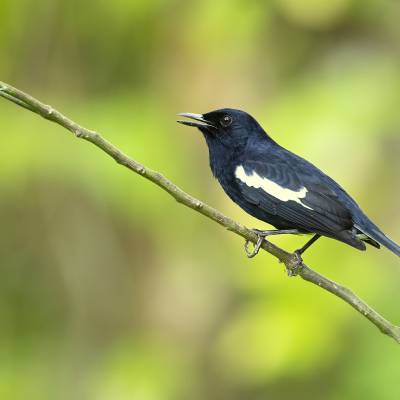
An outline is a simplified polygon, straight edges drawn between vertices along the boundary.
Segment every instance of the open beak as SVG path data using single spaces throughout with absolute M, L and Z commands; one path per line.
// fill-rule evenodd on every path
M 217 128 L 209 121 L 205 120 L 202 114 L 184 113 L 180 113 L 176 115 L 183 117 L 196 121 L 197 122 L 183 120 L 179 120 L 176 122 L 186 125 L 200 128 L 203 127 L 207 128 L 211 127 L 212 128 Z

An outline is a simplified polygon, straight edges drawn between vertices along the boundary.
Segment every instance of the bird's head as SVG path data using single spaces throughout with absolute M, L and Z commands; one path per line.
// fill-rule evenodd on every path
M 249 137 L 252 135 L 266 134 L 254 118 L 245 112 L 238 110 L 225 108 L 213 111 L 203 114 L 181 113 L 177 115 L 190 119 L 176 121 L 182 124 L 198 128 L 202 132 L 206 139 L 208 146 L 211 147 L 223 145 L 225 147 L 235 148 L 245 146 Z

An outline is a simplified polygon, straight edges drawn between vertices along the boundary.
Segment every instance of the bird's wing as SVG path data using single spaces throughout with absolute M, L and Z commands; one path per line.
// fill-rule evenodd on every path
M 277 216 L 299 228 L 313 232 L 331 234 L 351 228 L 352 224 L 351 214 L 344 204 L 338 199 L 336 187 L 331 185 L 324 179 L 321 171 L 302 159 L 272 155 L 266 160 L 247 160 L 236 167 L 234 173 L 240 191 L 247 201 L 258 206 L 266 212 Z

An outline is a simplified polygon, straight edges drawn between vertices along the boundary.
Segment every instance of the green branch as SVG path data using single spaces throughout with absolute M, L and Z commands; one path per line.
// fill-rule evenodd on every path
M 90 142 L 109 155 L 118 163 L 152 182 L 167 192 L 180 203 L 196 211 L 218 223 L 230 231 L 253 243 L 257 243 L 257 234 L 224 215 L 215 209 L 188 194 L 181 189 L 161 174 L 148 168 L 129 157 L 95 131 L 84 128 L 62 114 L 50 106 L 43 103 L 31 96 L 5 83 L 0 82 L 0 96 L 16 104 L 60 125 L 70 131 L 77 137 Z M 383 333 L 393 338 L 396 342 L 400 344 L 400 327 L 394 325 L 384 318 L 348 289 L 332 281 L 316 272 L 307 266 L 293 253 L 289 253 L 264 239 L 261 248 L 275 257 L 285 265 L 289 274 L 299 276 L 303 279 L 328 291 L 346 302 L 370 321 Z

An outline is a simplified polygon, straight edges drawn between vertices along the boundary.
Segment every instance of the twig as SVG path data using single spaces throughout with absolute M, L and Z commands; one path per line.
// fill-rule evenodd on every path
M 96 132 L 82 127 L 53 108 L 43 103 L 31 96 L 7 84 L 0 81 L 0 96 L 51 121 L 55 122 L 70 131 L 76 136 L 92 143 L 110 156 L 118 163 L 149 180 L 167 192 L 180 203 L 202 214 L 252 243 L 257 243 L 257 234 L 224 215 L 215 209 L 188 194 L 181 189 L 161 174 L 146 167 L 126 155 Z M 332 281 L 313 270 L 303 263 L 299 264 L 298 257 L 293 253 L 289 253 L 268 241 L 264 240 L 261 247 L 284 264 L 289 272 L 330 292 L 343 300 L 368 319 L 383 333 L 389 336 L 400 344 L 400 327 L 393 324 L 384 318 L 348 289 Z

